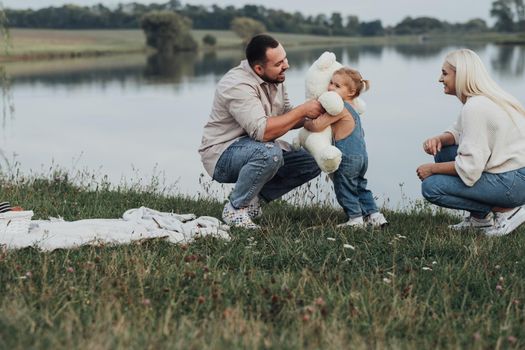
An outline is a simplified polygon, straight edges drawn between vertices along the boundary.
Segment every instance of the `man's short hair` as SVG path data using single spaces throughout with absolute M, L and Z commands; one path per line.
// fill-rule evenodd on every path
M 259 34 L 253 37 L 252 37 L 248 44 L 247 44 L 245 52 L 247 60 L 251 67 L 257 64 L 263 65 L 266 61 L 266 51 L 270 48 L 275 48 L 279 46 L 279 42 L 269 35 L 265 34 Z

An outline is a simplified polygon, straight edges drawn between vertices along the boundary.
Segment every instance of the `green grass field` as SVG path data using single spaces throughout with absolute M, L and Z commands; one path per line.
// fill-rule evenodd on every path
M 232 240 L 202 239 L 188 245 L 174 245 L 158 240 L 123 246 L 88 247 L 44 253 L 31 249 L 16 251 L 0 251 L 0 349 L 50 348 L 111 349 L 117 348 L 260 349 L 380 349 L 385 348 L 414 349 L 455 348 L 490 349 L 525 348 L 525 228 L 503 238 L 487 238 L 475 232 L 452 232 L 446 226 L 459 219 L 417 203 L 403 212 L 387 212 L 391 225 L 383 231 L 338 229 L 334 225 L 344 220 L 343 211 L 328 207 L 296 207 L 281 201 L 265 206 L 260 231 L 231 230 Z M 214 201 L 165 195 L 160 185 L 112 187 L 93 178 L 82 186 L 74 186 L 65 174 L 57 174 L 30 179 L 19 176 L 1 179 L 2 199 L 35 210 L 36 217 L 61 216 L 68 220 L 87 218 L 118 218 L 127 209 L 144 205 L 158 210 L 220 217 L 222 204 Z
M 0 50 L 0 61 L 5 61 L 54 58 L 61 58 L 144 52 L 148 50 L 145 46 L 145 38 L 142 30 L 60 30 L 38 29 L 15 29 L 10 29 L 10 38 L 9 55 L 5 54 L 4 50 Z M 308 46 L 325 46 L 361 44 L 418 43 L 421 38 L 417 36 L 371 37 L 334 37 L 277 33 L 272 33 L 285 47 L 290 48 Z M 207 33 L 215 36 L 217 40 L 216 49 L 241 48 L 241 39 L 230 31 L 208 30 L 192 30 L 193 35 L 196 41 L 202 46 L 202 39 Z M 462 40 L 489 41 L 525 41 L 525 37 L 514 34 L 489 34 L 462 36 L 427 36 L 427 40 L 435 40 L 447 42 Z M 0 37 L 0 49 L 5 45 Z

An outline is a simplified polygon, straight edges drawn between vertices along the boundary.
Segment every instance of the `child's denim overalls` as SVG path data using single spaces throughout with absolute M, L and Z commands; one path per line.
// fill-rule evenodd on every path
M 333 182 L 337 200 L 344 210 L 350 219 L 371 214 L 378 211 L 371 191 L 366 189 L 367 181 L 364 176 L 367 170 L 368 160 L 364 135 L 359 114 L 354 109 L 351 105 L 345 102 L 345 106 L 355 120 L 355 127 L 351 134 L 342 140 L 335 141 L 335 145 L 342 153 L 342 160 L 338 169 L 333 175 Z

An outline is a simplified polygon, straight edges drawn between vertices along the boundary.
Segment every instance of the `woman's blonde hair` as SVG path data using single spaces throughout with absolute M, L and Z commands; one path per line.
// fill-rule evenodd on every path
M 445 58 L 445 62 L 450 65 L 455 72 L 456 95 L 464 104 L 467 98 L 473 96 L 482 95 L 488 98 L 501 107 L 511 116 L 514 110 L 525 116 L 525 109 L 516 98 L 502 89 L 490 76 L 478 55 L 474 51 L 467 49 L 459 49 L 448 54 Z
M 356 90 L 354 98 L 358 97 L 363 92 L 369 90 L 370 84 L 368 80 L 363 79 L 359 71 L 346 67 L 341 67 L 332 74 L 337 74 L 343 76 L 346 80 L 346 84 L 348 87 Z

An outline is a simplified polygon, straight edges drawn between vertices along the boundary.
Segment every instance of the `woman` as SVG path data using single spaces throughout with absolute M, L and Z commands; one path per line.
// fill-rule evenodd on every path
M 525 222 L 525 151 L 525 109 L 515 98 L 503 90 L 491 79 L 478 55 L 471 50 L 461 49 L 450 53 L 446 56 L 439 81 L 443 83 L 445 94 L 456 95 L 463 105 L 460 115 L 454 125 L 443 134 L 427 139 L 423 144 L 424 151 L 434 156 L 435 163 L 421 165 L 417 170 L 417 175 L 422 181 L 422 195 L 432 203 L 444 207 L 469 211 L 470 215 L 458 224 L 450 226 L 454 229 L 479 228 L 490 236 L 499 236 L 508 234 Z

